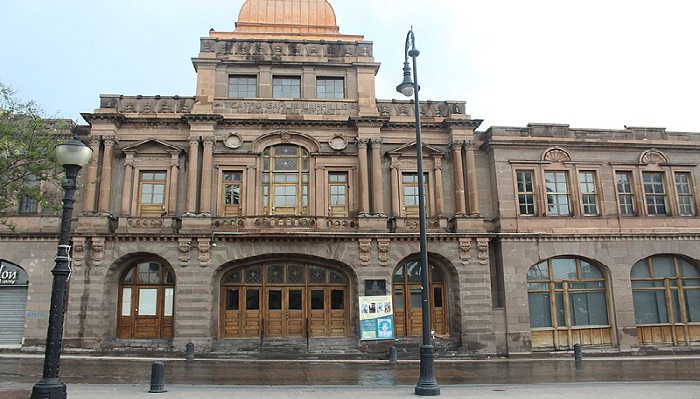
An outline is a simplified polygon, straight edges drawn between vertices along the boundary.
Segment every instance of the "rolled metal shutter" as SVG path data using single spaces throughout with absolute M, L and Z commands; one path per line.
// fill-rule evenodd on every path
M 0 288 L 0 346 L 12 346 L 21 345 L 24 333 L 28 287 L 24 286 L 16 287 L 10 287 L 4 286 Z

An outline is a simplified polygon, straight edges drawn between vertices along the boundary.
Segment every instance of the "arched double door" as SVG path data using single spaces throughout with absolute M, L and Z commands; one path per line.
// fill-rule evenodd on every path
M 410 260 L 399 266 L 395 271 L 393 277 L 393 299 L 396 336 L 422 336 L 422 298 L 421 269 L 418 260 Z M 448 315 L 446 303 L 446 293 L 444 276 L 440 270 L 433 265 L 430 265 L 429 285 L 430 299 L 430 315 L 431 329 L 437 335 L 445 335 L 449 333 L 448 324 Z
M 118 338 L 156 339 L 161 338 L 173 339 L 173 324 L 175 277 L 170 267 L 156 261 L 145 261 L 136 264 L 127 269 L 122 275 L 120 281 L 118 329 Z
M 241 338 L 264 337 L 268 338 L 321 337 L 343 337 L 349 335 L 349 279 L 344 272 L 327 266 L 300 262 L 274 261 L 236 268 L 227 272 L 223 277 L 221 285 L 220 324 L 220 336 L 224 338 Z

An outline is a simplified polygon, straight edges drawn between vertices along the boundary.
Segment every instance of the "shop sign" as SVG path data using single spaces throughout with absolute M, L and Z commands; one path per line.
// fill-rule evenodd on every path
M 381 340 L 394 338 L 394 323 L 392 298 L 389 294 L 388 296 L 359 296 L 361 340 Z
M 26 285 L 28 282 L 27 274 L 21 267 L 7 263 L 2 262 L 0 265 L 0 286 L 17 285 Z

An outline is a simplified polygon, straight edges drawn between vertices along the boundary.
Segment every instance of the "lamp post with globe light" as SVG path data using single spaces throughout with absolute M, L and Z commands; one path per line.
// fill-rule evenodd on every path
M 79 141 L 77 137 L 55 147 L 57 160 L 63 166 L 65 173 L 65 179 L 61 182 L 64 192 L 58 249 L 55 261 L 55 265 L 51 272 L 53 277 L 49 318 L 42 379 L 32 387 L 31 399 L 63 399 L 67 397 L 66 386 L 59 378 L 59 369 L 62 346 L 64 317 L 66 308 L 68 279 L 71 271 L 70 246 L 70 235 L 71 221 L 74 205 L 74 195 L 77 188 L 77 176 L 81 168 L 89 162 L 92 156 L 92 150 Z
M 420 264 L 422 291 L 422 344 L 420 348 L 420 377 L 415 389 L 415 394 L 421 396 L 440 396 L 440 389 L 437 383 L 434 372 L 434 349 L 430 325 L 429 286 L 429 272 L 427 250 L 426 217 L 425 212 L 425 193 L 423 167 L 419 97 L 418 93 L 421 88 L 418 84 L 416 59 L 420 53 L 415 46 L 415 37 L 412 28 L 407 35 L 405 45 L 405 60 L 403 70 L 403 82 L 395 89 L 407 97 L 414 96 L 414 107 L 416 134 L 417 170 L 419 206 L 419 230 Z M 413 65 L 411 77 L 411 66 L 408 60 L 411 56 Z

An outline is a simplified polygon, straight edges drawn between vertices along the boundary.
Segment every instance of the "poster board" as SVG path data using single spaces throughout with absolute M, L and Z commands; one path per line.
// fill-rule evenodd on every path
M 363 296 L 359 297 L 360 321 L 360 340 L 381 340 L 394 338 L 394 323 L 392 297 L 389 295 L 385 296 Z

